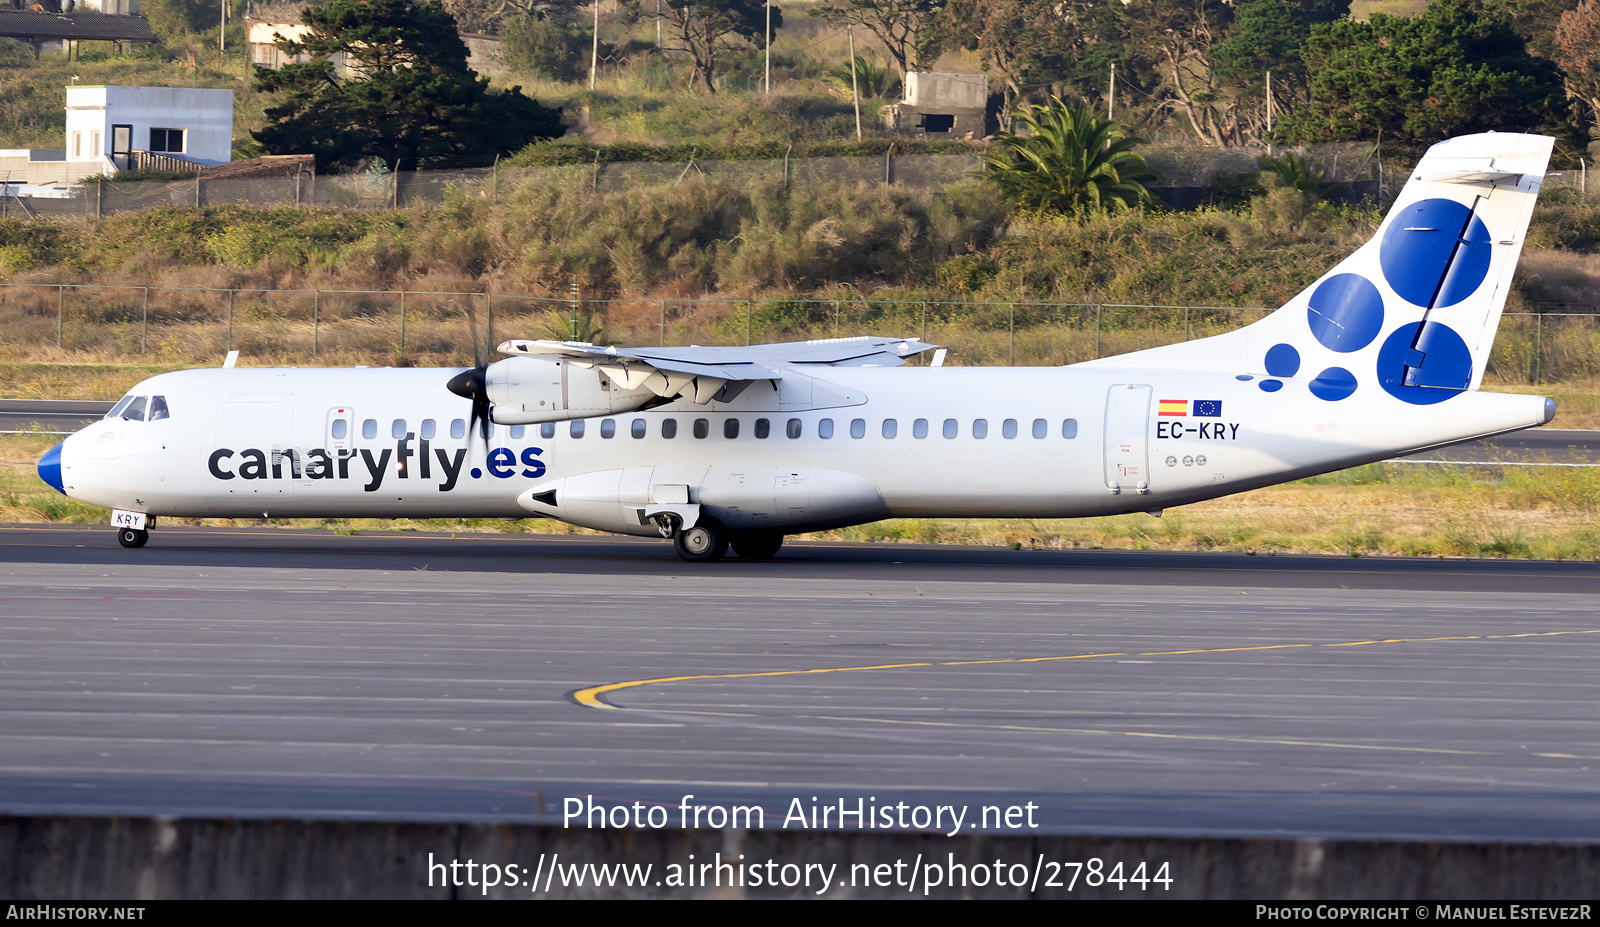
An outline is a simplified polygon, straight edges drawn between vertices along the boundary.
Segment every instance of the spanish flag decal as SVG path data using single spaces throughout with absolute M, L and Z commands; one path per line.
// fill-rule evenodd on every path
M 1158 401 L 1158 416 L 1167 416 L 1185 417 L 1188 413 L 1188 400 L 1173 400 L 1163 399 Z

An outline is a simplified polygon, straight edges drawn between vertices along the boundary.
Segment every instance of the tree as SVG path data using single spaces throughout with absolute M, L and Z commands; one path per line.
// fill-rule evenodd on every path
M 375 156 L 394 169 L 424 161 L 479 165 L 537 139 L 562 135 L 559 113 L 521 95 L 519 86 L 500 94 L 489 94 L 487 78 L 478 78 L 466 67 L 467 53 L 453 20 L 435 0 L 334 0 L 302 12 L 302 22 L 311 29 L 302 41 L 281 40 L 277 46 L 290 55 L 309 54 L 310 60 L 275 71 L 257 68 L 256 89 L 277 95 L 277 102 L 266 110 L 268 125 L 253 135 L 270 153 L 313 153 L 322 167 L 347 166 Z
M 1213 49 L 1221 43 L 1234 14 L 1232 6 L 1219 0 L 1133 0 L 1128 7 L 1129 43 L 1154 59 L 1153 66 L 1164 76 L 1164 89 L 1171 94 L 1171 108 L 1182 112 L 1200 144 L 1221 146 L 1240 141 L 1234 105 L 1222 92 L 1213 58 Z
M 844 0 L 843 5 L 835 5 L 811 10 L 809 14 L 833 25 L 858 25 L 864 27 L 881 41 L 893 59 L 903 83 L 907 74 L 918 67 L 919 36 L 932 18 L 944 7 L 944 0 Z
M 1131 150 L 1141 140 L 1125 137 L 1123 124 L 1108 120 L 1085 104 L 1070 105 L 1054 97 L 1048 106 L 1023 108 L 1015 118 L 1030 135 L 1000 134 L 985 154 L 986 173 L 1009 202 L 1022 207 L 1080 215 L 1130 207 L 1149 201 L 1149 194 L 1141 182 L 1151 177 L 1142 157 Z
M 556 21 L 548 17 L 536 17 L 532 15 L 519 15 L 506 20 L 500 30 L 500 59 L 505 65 L 522 73 L 531 73 L 552 80 L 575 80 L 579 75 L 579 69 L 575 66 L 578 56 L 578 44 L 573 36 Z
M 1600 4 L 1593 0 L 1584 0 L 1574 9 L 1561 15 L 1554 37 L 1556 60 L 1565 71 L 1568 88 L 1594 113 L 1600 114 Z
M 1302 139 L 1367 137 L 1381 131 L 1384 137 L 1429 142 L 1460 134 L 1488 131 L 1545 131 L 1571 136 L 1572 126 L 1560 72 L 1553 62 L 1528 54 L 1524 42 L 1504 20 L 1476 12 L 1462 0 L 1437 0 L 1417 19 L 1373 14 L 1369 23 L 1344 20 L 1313 27 L 1303 52 L 1311 83 L 1309 104 L 1286 119 L 1286 128 Z
M 675 38 L 683 43 L 683 47 L 675 50 L 688 53 L 693 63 L 692 80 L 698 81 L 707 93 L 715 93 L 714 75 L 717 57 L 746 43 L 757 43 L 765 31 L 767 10 L 763 0 L 665 0 L 667 11 L 665 21 Z M 771 11 L 773 31 L 782 26 L 782 12 L 774 6 Z

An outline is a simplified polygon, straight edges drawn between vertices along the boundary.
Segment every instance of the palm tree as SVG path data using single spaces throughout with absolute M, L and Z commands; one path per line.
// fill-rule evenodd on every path
M 1001 133 L 984 155 L 986 172 L 1009 202 L 1020 207 L 1082 215 L 1136 206 L 1150 201 L 1150 195 L 1141 182 L 1152 178 L 1142 156 L 1130 150 L 1142 140 L 1124 136 L 1124 125 L 1106 119 L 1085 104 L 1071 106 L 1054 97 L 1049 106 L 1024 109 L 1015 118 L 1029 132 L 1027 136 Z
M 860 96 L 864 98 L 879 97 L 886 98 L 899 93 L 900 81 L 888 67 L 880 64 L 877 60 L 856 56 L 856 83 Z M 835 93 L 848 100 L 852 94 L 852 78 L 851 69 L 848 63 L 830 68 L 825 79 Z

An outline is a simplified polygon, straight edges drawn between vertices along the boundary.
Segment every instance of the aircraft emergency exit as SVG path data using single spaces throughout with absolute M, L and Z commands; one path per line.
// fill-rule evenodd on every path
M 933 346 L 909 339 L 869 337 L 731 348 L 629 348 L 515 339 L 497 346 L 504 359 L 464 369 L 206 369 L 163 374 L 140 383 L 101 421 L 67 438 L 39 462 L 40 477 L 69 496 L 111 509 L 124 546 L 142 547 L 157 517 L 547 517 L 615 533 L 669 537 L 686 560 L 772 557 L 787 535 L 899 517 L 1074 517 L 1149 512 L 1551 421 L 1555 403 L 1543 397 L 1482 392 L 1479 387 L 1553 143 L 1547 137 L 1489 133 L 1438 143 L 1422 159 L 1372 239 L 1280 309 L 1248 327 L 1226 334 L 1060 368 L 971 368 L 904 365 Z

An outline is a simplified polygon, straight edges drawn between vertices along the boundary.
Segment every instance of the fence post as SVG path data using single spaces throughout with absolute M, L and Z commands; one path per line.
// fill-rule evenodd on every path
M 660 299 L 660 336 L 658 342 L 658 346 L 664 346 L 665 320 L 666 308 L 664 299 Z
M 1096 312 L 1095 323 L 1094 358 L 1098 359 L 1100 352 L 1101 317 L 1103 307 L 1097 303 L 1095 307 Z
M 922 343 L 927 343 L 927 304 L 924 300 L 921 307 L 921 333 L 919 339 Z
M 202 206 L 202 195 L 200 174 L 195 174 L 195 185 L 194 204 L 196 208 Z
M 1014 304 L 1008 308 L 1008 366 L 1015 366 L 1014 321 Z
M 1184 309 L 1184 321 L 1185 325 L 1184 332 L 1184 340 L 1187 341 L 1191 339 L 1190 328 L 1190 307 L 1186 306 Z
M 840 329 L 840 308 L 838 300 L 834 300 L 834 307 L 835 324 L 834 329 L 834 338 L 838 338 Z
M 229 288 L 228 293 L 227 324 L 228 324 L 228 338 L 227 349 L 231 351 L 233 342 L 233 322 L 234 300 L 234 291 Z
M 406 317 L 405 292 L 403 288 L 399 290 L 400 298 L 400 332 L 399 355 L 400 365 L 404 367 L 405 361 L 406 337 Z
M 62 340 L 64 308 L 64 287 L 58 284 L 58 334 L 57 341 L 58 349 L 62 347 Z
M 317 357 L 318 353 L 319 320 L 320 312 L 320 288 L 316 288 L 314 292 L 313 327 L 313 358 Z
M 1535 384 L 1539 383 L 1542 376 L 1542 307 L 1537 307 L 1535 312 L 1536 324 L 1536 335 L 1533 378 L 1531 382 Z
M 747 327 L 747 346 L 752 345 L 752 329 L 753 301 L 747 299 L 747 309 L 746 313 Z
M 103 179 L 104 175 L 97 175 L 96 210 L 96 219 L 102 218 Z
M 143 310 L 141 328 L 141 355 L 146 354 L 146 346 L 148 319 L 148 305 L 149 287 L 143 287 Z
M 576 275 L 572 275 L 570 308 L 571 318 L 571 340 L 575 342 L 579 340 L 577 331 L 578 327 L 577 318 L 579 298 L 579 287 Z

